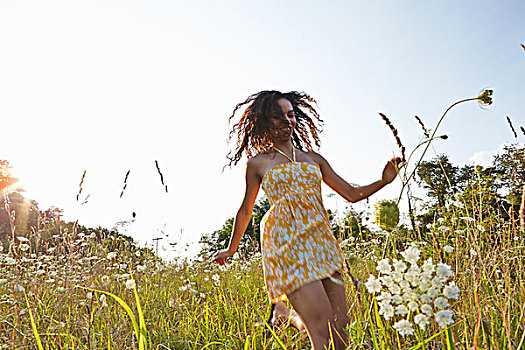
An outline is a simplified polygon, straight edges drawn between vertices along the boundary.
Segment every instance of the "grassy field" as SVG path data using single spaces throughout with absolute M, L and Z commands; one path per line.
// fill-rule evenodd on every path
M 261 324 L 269 313 L 259 254 L 237 257 L 226 267 L 199 261 L 167 264 L 157 260 L 151 252 L 120 238 L 84 236 L 65 233 L 63 237 L 57 237 L 57 246 L 42 254 L 32 253 L 32 243 L 18 240 L 18 258 L 8 257 L 4 250 L 0 263 L 0 349 L 44 348 L 49 349 L 273 349 L 309 349 L 308 338 L 291 327 L 268 338 Z M 525 323 L 523 306 L 525 302 L 524 237 L 519 228 L 496 217 L 476 218 L 455 208 L 456 213 L 436 222 L 431 235 L 427 234 L 419 240 L 408 239 L 405 233 L 395 230 L 390 234 L 380 230 L 374 237 L 361 238 L 358 232 L 354 238 L 342 242 L 349 264 L 350 271 L 358 281 L 356 286 L 348 277 L 346 285 L 352 323 L 348 329 L 352 348 L 364 349 L 383 348 L 408 348 L 419 345 L 424 349 L 454 348 L 459 349 L 517 349 L 524 346 Z M 419 263 L 431 258 L 436 263 L 440 261 L 451 266 L 454 276 L 450 277 L 461 290 L 458 300 L 448 299 L 454 322 L 445 331 L 431 318 L 424 332 L 414 323 L 414 334 L 402 335 L 392 327 L 398 320 L 407 318 L 412 322 L 415 312 L 406 316 L 395 315 L 388 320 L 378 315 L 377 302 L 364 285 L 372 274 L 378 277 L 377 262 L 385 258 L 403 259 L 400 253 L 410 246 L 417 247 L 421 252 Z

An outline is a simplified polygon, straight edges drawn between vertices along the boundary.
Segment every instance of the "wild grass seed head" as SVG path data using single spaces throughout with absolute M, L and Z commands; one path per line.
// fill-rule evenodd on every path
M 124 185 L 121 192 L 120 197 L 121 199 L 127 186 L 127 180 L 130 173 L 130 170 L 128 170 L 125 176 L 124 183 Z
M 79 192 L 77 194 L 76 199 L 78 202 L 81 193 L 83 189 L 83 187 L 82 187 L 86 173 L 86 171 L 85 169 L 81 178 L 81 180 L 79 184 Z
M 516 130 L 515 130 L 512 122 L 510 118 L 508 117 L 510 116 L 506 116 L 506 119 L 514 135 L 514 136 L 516 140 L 518 136 Z
M 383 113 L 379 113 L 379 114 L 385 122 L 390 129 L 396 140 L 396 142 L 400 149 L 402 157 L 402 161 L 406 163 L 405 147 L 402 143 L 398 135 L 398 130 L 394 127 L 390 121 Z
M 161 182 L 161 183 L 164 187 L 166 193 L 168 193 L 168 189 L 166 184 L 165 186 L 164 180 L 164 177 L 162 173 L 158 164 L 158 162 L 159 161 L 155 160 L 155 164 L 158 172 L 160 176 Z
M 427 129 L 421 119 L 416 115 L 415 118 L 417 120 L 421 127 L 425 136 L 428 138 L 430 137 L 428 129 Z

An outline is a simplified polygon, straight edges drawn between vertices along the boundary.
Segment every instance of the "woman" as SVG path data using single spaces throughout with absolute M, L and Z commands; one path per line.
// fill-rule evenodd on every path
M 231 120 L 242 106 L 247 106 L 239 121 L 230 133 L 230 139 L 237 134 L 237 147 L 233 156 L 229 155 L 230 165 L 235 165 L 245 153 L 248 158 L 246 172 L 246 189 L 244 199 L 236 216 L 229 247 L 216 253 L 213 259 L 221 265 L 234 254 L 251 217 L 254 203 L 261 185 L 272 206 L 261 221 L 261 247 L 266 288 L 272 305 L 288 298 L 303 322 L 314 349 L 325 349 L 333 340 L 336 349 L 344 349 L 345 328 L 349 321 L 347 314 L 348 310 L 341 274 L 344 270 L 344 256 L 331 232 L 327 214 L 323 206 L 321 192 L 321 180 L 349 202 L 356 202 L 366 198 L 394 180 L 401 159 L 395 158 L 387 163 L 380 180 L 366 186 L 355 188 L 336 174 L 325 159 L 312 149 L 312 141 L 319 147 L 319 127 L 322 121 L 312 104 L 316 102 L 308 94 L 295 92 L 260 91 L 235 107 Z

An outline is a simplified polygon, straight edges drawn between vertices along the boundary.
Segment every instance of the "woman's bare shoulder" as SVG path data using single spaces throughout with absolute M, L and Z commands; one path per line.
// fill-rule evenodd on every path
M 316 163 L 319 165 L 321 165 L 324 163 L 326 163 L 326 160 L 320 154 L 313 151 L 306 151 L 305 154 L 309 157 Z

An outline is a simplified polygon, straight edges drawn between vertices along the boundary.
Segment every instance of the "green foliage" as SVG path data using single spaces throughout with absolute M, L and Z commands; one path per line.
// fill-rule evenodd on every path
M 270 207 L 269 200 L 265 197 L 255 203 L 253 210 L 252 217 L 241 240 L 242 249 L 247 253 L 250 252 L 260 251 L 260 223 L 263 217 Z M 199 241 L 202 245 L 200 256 L 208 256 L 218 250 L 227 248 L 233 230 L 234 218 L 230 218 L 224 223 L 222 228 L 211 233 L 203 235 Z
M 380 226 L 380 228 L 389 232 L 395 229 L 399 222 L 399 208 L 395 200 L 381 200 L 375 204 L 375 219 L 376 223 Z
M 515 143 L 517 144 L 505 145 L 503 153 L 495 157 L 493 164 L 495 171 L 498 175 L 497 183 L 502 187 L 506 189 L 507 193 L 506 198 L 509 203 L 514 206 L 519 206 L 523 187 L 525 184 L 525 144 L 521 143 L 521 144 Z

